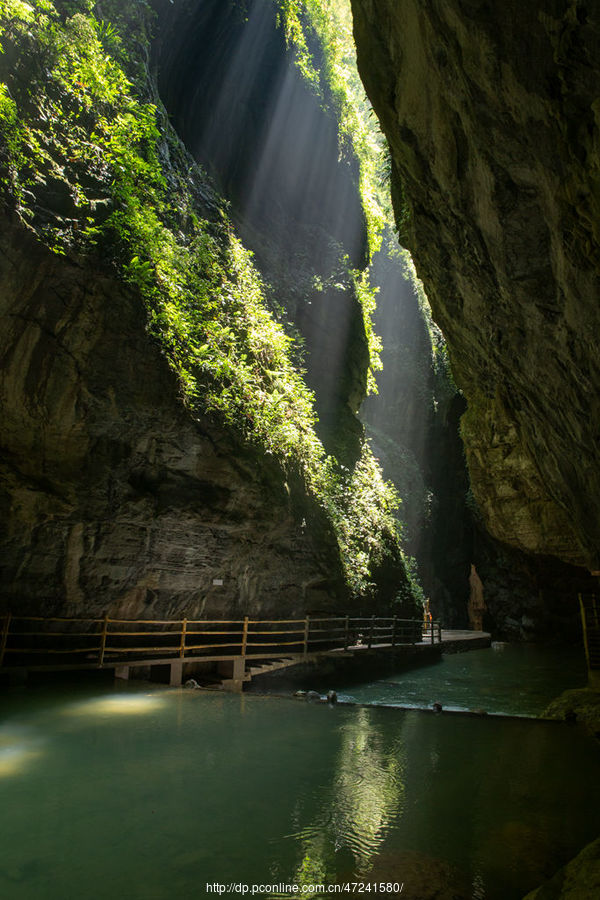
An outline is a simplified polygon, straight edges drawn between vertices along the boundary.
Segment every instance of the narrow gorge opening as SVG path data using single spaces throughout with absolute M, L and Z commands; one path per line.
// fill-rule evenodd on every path
M 138 890 L 143 897 L 236 892 L 276 898 L 354 884 L 421 900 L 436 896 L 516 900 L 551 876 L 598 833 L 597 747 L 582 726 L 598 736 L 597 364 L 594 341 L 598 278 L 595 197 L 598 16 L 590 5 L 548 2 L 536 11 L 451 0 L 99 0 L 0 0 L 0 513 L 0 675 L 5 718 L 0 725 L 0 777 L 8 788 L 9 864 L 0 871 L 0 892 L 14 900 L 88 892 L 91 900 Z M 594 843 L 554 884 L 576 877 L 584 897 L 598 870 Z M 126 823 L 116 847 L 114 821 Z M 574 689 L 547 708 L 560 688 Z

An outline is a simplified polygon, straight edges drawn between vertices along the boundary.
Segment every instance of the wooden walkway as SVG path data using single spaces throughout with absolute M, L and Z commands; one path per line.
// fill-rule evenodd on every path
M 148 666 L 170 666 L 169 681 L 172 685 L 181 684 L 185 671 L 191 672 L 200 663 L 215 663 L 226 689 L 241 690 L 242 683 L 260 672 L 270 669 L 293 665 L 309 657 L 335 652 L 354 652 L 442 641 L 441 623 L 433 622 L 423 633 L 423 621 L 390 617 L 305 617 L 301 619 L 258 620 L 247 617 L 236 620 L 138 620 L 99 618 L 30 617 L 8 614 L 0 619 L 0 670 L 22 679 L 31 671 L 53 671 L 114 668 L 116 677 L 127 678 L 132 668 Z

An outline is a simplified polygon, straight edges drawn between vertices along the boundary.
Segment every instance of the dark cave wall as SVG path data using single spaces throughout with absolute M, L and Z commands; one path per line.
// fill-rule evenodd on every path
M 599 329 L 598 167 L 600 138 L 596 112 L 600 90 L 600 4 L 549 0 L 541 4 L 493 3 L 482 0 L 405 0 L 352 0 L 360 71 L 391 148 L 397 213 L 437 320 L 448 341 L 454 374 L 469 403 L 462 427 L 473 489 L 489 530 L 496 538 L 526 552 L 560 557 L 563 561 L 596 570 L 600 567 L 599 363 L 595 338 Z
M 383 371 L 378 374 L 378 393 L 367 398 L 360 412 L 376 456 L 380 459 L 385 475 L 393 481 L 403 499 L 399 514 L 405 526 L 404 549 L 417 560 L 420 580 L 432 612 L 446 627 L 469 628 L 470 565 L 474 564 L 482 583 L 486 609 L 482 625 L 498 639 L 523 641 L 581 640 L 581 627 L 577 593 L 594 591 L 596 582 L 586 571 L 547 556 L 535 557 L 495 540 L 487 531 L 471 490 L 460 426 L 467 401 L 454 384 L 448 367 L 443 339 L 429 323 L 397 252 L 384 247 L 374 260 L 370 278 L 379 288 L 375 325 L 383 340 Z

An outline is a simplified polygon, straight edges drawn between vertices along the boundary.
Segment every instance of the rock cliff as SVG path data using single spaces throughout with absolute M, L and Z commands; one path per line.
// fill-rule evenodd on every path
M 399 596 L 398 614 L 413 615 L 415 608 L 388 496 L 352 411 L 362 399 L 369 361 L 362 311 L 347 284 L 337 291 L 325 325 L 342 309 L 356 354 L 343 342 L 335 348 L 346 379 L 329 407 L 333 415 L 325 432 L 351 468 L 327 457 L 315 431 L 313 396 L 304 383 L 297 340 L 271 287 L 261 279 L 209 177 L 194 161 L 168 121 L 152 66 L 149 6 L 138 2 L 45 2 L 0 6 L 0 271 L 1 530 L 0 609 L 57 614 L 168 615 L 288 614 L 344 608 L 385 608 Z M 302 232 L 322 235 L 312 246 L 332 247 L 328 265 L 349 253 L 357 263 L 364 258 L 364 226 L 359 195 L 349 165 L 335 155 L 328 140 L 328 176 L 358 215 L 352 247 L 346 242 L 344 209 L 337 225 L 326 211 L 320 221 L 313 196 Z M 280 34 L 271 2 L 254 4 L 271 14 L 261 41 L 277 50 L 278 67 L 325 134 L 332 133 L 331 115 L 308 98 Z M 227 19 L 225 32 L 244 26 L 245 3 L 210 6 Z M 183 53 L 189 22 L 184 18 L 161 32 Z M 175 81 L 196 67 L 195 44 L 180 58 Z M 326 362 L 326 339 L 312 353 L 314 382 Z M 273 108 L 251 110 L 257 129 L 267 128 Z M 264 202 L 286 207 L 279 183 Z M 237 216 L 249 235 L 256 230 L 249 215 Z M 256 243 L 268 246 L 270 221 Z M 169 99 L 169 66 L 161 85 Z M 275 228 L 274 246 L 284 246 Z
M 66 615 L 108 613 L 135 617 L 173 615 L 186 608 L 190 615 L 289 612 L 326 607 L 345 596 L 337 543 L 321 509 L 277 465 L 210 420 L 191 415 L 182 402 L 179 384 L 158 345 L 148 338 L 145 312 L 138 295 L 100 266 L 57 257 L 15 222 L 3 217 L 0 253 L 2 446 L 0 473 L 2 488 L 2 607 L 23 612 Z
M 487 531 L 471 492 L 459 424 L 466 407 L 464 396 L 458 391 L 449 372 L 445 343 L 429 316 L 426 302 L 399 251 L 379 251 L 370 272 L 379 289 L 375 326 L 384 337 L 382 357 L 384 368 L 378 379 L 379 394 L 368 397 L 360 411 L 385 474 L 394 482 L 402 498 L 400 514 L 405 526 L 405 550 L 416 559 L 420 580 L 434 617 L 442 620 L 447 627 L 468 628 L 469 572 L 472 564 L 483 582 L 484 604 L 483 627 L 501 639 L 534 641 L 581 640 L 581 625 L 577 592 L 593 592 L 596 584 L 588 572 L 552 557 L 527 553 L 497 541 Z
M 598 431 L 600 374 L 596 342 L 599 323 L 598 99 L 600 95 L 599 39 L 600 11 L 598 4 L 548 0 L 542 4 L 494 3 L 483 0 L 352 0 L 361 77 L 390 144 L 397 218 L 450 349 L 453 372 L 469 403 L 462 427 L 473 489 L 492 535 L 524 551 L 551 555 L 594 570 L 600 568 L 600 477 Z
M 186 0 L 175 5 L 162 3 L 153 56 L 161 98 L 185 146 L 211 174 L 231 204 L 231 215 L 272 291 L 272 300 L 283 308 L 302 336 L 308 383 L 315 392 L 319 418 L 318 431 L 329 449 L 351 466 L 360 453 L 361 428 L 355 415 L 364 397 L 369 356 L 361 306 L 348 279 L 347 267 L 364 267 L 368 259 L 366 225 L 359 186 L 358 161 L 350 145 L 341 145 L 337 118 L 296 66 L 282 27 L 278 27 L 278 4 L 272 0 L 252 0 L 244 4 L 207 0 L 200 4 Z M 319 46 L 311 48 L 318 60 Z

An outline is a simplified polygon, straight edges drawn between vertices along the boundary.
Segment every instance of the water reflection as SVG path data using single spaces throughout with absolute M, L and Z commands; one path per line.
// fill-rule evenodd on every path
M 170 900 L 175 896 L 204 896 L 204 885 L 211 882 L 337 884 L 355 880 L 404 882 L 403 899 L 517 900 L 592 839 L 600 827 L 597 747 L 574 729 L 558 723 L 478 719 L 367 708 L 331 708 L 276 699 L 179 692 L 131 693 L 108 695 L 105 689 L 87 697 L 19 694 L 0 733 L 0 754 L 8 777 L 0 779 L 0 897 L 15 900 L 57 900 L 79 895 L 89 900 Z
M 11 725 L 1 725 L 0 730 L 0 778 L 6 778 L 22 774 L 34 760 L 38 759 L 42 754 L 42 742 L 40 737 L 32 730 Z
M 166 703 L 165 698 L 154 694 L 145 694 L 134 693 L 122 695 L 109 695 L 98 698 L 91 698 L 68 707 L 64 711 L 65 715 L 72 716 L 88 716 L 101 719 L 108 719 L 116 716 L 145 715 L 155 712 Z
M 372 721 L 372 710 L 362 708 L 353 710 L 353 714 L 339 729 L 340 748 L 335 764 L 335 776 L 330 788 L 323 796 L 318 813 L 308 826 L 295 835 L 301 845 L 301 862 L 292 880 L 298 884 L 334 883 L 340 876 L 345 879 L 367 878 L 374 856 L 385 837 L 390 822 L 402 815 L 404 792 L 403 774 L 406 761 L 406 752 L 402 735 L 402 722 L 398 722 L 391 735 L 382 733 Z

